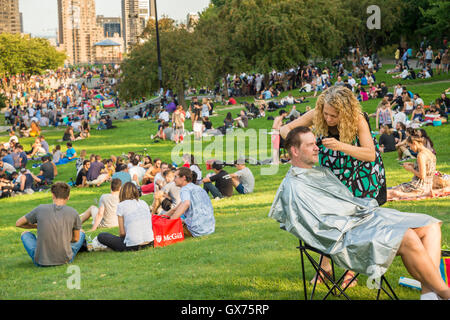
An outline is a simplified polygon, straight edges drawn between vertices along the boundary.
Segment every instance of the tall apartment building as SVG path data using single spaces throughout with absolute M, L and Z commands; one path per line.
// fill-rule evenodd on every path
M 111 38 L 115 36 L 116 33 L 119 37 L 122 37 L 121 24 L 121 18 L 119 17 L 105 17 L 102 15 L 98 15 L 97 18 L 97 23 L 100 28 L 102 28 L 103 32 L 103 36 L 107 38 Z
M 58 0 L 58 9 L 59 31 L 58 33 L 60 46 L 65 50 L 68 56 L 68 60 L 70 64 L 78 64 L 93 63 L 95 60 L 95 50 L 94 45 L 102 36 L 103 30 L 97 25 L 96 14 L 95 0 Z
M 19 0 L 0 0 L 0 33 L 6 32 L 7 33 L 21 33 L 22 27 L 21 18 L 19 10 Z
M 154 0 L 122 0 L 122 30 L 124 41 L 125 46 L 127 50 L 132 46 L 138 42 L 138 38 L 142 33 L 146 26 L 147 22 L 150 17 L 155 16 Z

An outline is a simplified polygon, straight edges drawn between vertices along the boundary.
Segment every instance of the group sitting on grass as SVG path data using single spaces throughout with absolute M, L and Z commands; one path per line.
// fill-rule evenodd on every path
M 79 251 L 88 248 L 82 225 L 92 218 L 92 224 L 89 231 L 94 231 L 100 228 L 119 227 L 119 235 L 104 232 L 99 234 L 97 238 L 99 245 L 118 251 L 138 250 L 153 246 L 153 237 L 151 216 L 155 214 L 167 216 L 171 219 L 182 218 L 185 237 L 197 237 L 214 233 L 215 223 L 213 208 L 208 192 L 212 193 L 214 198 L 231 197 L 234 189 L 240 194 L 252 193 L 255 183 L 253 175 L 243 161 L 238 160 L 235 164 L 237 171 L 231 174 L 224 171 L 221 162 L 214 161 L 212 168 L 216 174 L 202 179 L 202 173 L 193 156 L 188 154 L 184 155 L 185 163 L 177 167 L 157 159 L 153 160 L 148 156 L 143 157 L 131 151 L 126 157 L 117 157 L 113 156 L 105 161 L 98 155 L 91 155 L 90 159 L 85 159 L 86 153 L 84 149 L 80 154 L 81 166 L 78 170 L 75 187 L 99 186 L 105 182 L 111 181 L 110 193 L 104 194 L 100 197 L 98 206 L 90 206 L 80 215 L 72 208 L 67 206 L 71 187 L 67 183 L 57 182 L 51 185 L 54 205 L 41 205 L 17 221 L 17 227 L 37 228 L 37 236 L 31 233 L 23 233 L 22 240 L 27 251 L 36 265 L 41 266 L 57 265 L 71 262 Z M 48 156 L 44 156 L 40 175 L 35 177 L 32 173 L 30 179 L 46 180 L 48 175 L 56 172 L 56 166 Z M 154 193 L 154 199 L 151 205 L 140 199 L 143 194 Z M 24 171 L 20 179 L 27 189 L 28 173 Z M 54 210 L 61 215 L 61 219 L 51 219 Z

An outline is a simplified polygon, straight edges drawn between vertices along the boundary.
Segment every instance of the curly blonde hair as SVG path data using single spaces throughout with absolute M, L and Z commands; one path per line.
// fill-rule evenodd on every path
M 339 115 L 339 122 L 337 126 L 339 133 L 340 141 L 345 143 L 352 144 L 357 136 L 358 128 L 358 123 L 359 117 L 362 112 L 361 106 L 357 99 L 351 90 L 343 86 L 332 86 L 324 91 L 318 98 L 316 103 L 313 124 L 314 122 L 314 131 L 316 135 L 329 136 L 328 126 L 324 118 L 323 113 L 324 105 L 327 104 L 335 108 Z

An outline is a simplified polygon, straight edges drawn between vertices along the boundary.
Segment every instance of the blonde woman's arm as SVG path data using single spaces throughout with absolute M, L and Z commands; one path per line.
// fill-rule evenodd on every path
M 313 123 L 315 109 L 312 109 L 297 119 L 281 127 L 280 131 L 280 135 L 285 139 L 290 131 L 295 128 L 301 126 L 310 127 Z
M 376 158 L 375 147 L 369 127 L 366 120 L 365 120 L 364 116 L 360 115 L 358 123 L 358 135 L 360 146 L 355 146 L 339 141 L 334 138 L 326 138 L 322 140 L 323 145 L 327 148 L 335 151 L 339 151 L 344 153 L 358 160 L 362 161 L 373 162 Z

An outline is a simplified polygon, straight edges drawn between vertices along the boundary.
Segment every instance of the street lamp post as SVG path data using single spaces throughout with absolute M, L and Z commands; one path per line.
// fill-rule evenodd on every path
M 156 34 L 157 48 L 158 68 L 159 90 L 160 88 L 160 91 L 163 87 L 162 82 L 162 74 L 161 55 L 160 51 L 159 32 L 158 22 L 157 7 L 156 0 L 153 0 L 155 9 L 155 18 Z

